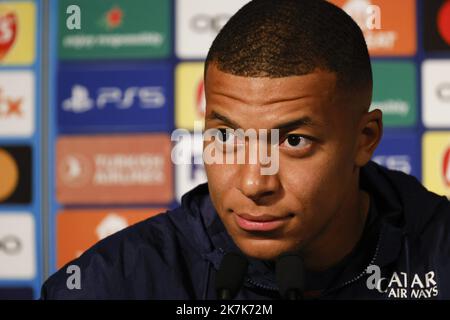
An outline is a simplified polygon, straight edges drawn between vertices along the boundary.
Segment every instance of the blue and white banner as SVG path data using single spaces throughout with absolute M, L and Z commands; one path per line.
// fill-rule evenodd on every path
M 172 129 L 173 117 L 173 111 L 172 84 L 173 72 L 169 65 L 161 64 L 122 65 L 117 63 L 113 65 L 97 65 L 85 64 L 61 65 L 58 77 L 58 123 L 60 131 L 69 133 L 74 132 L 78 133 L 82 132 L 144 132 L 167 131 Z

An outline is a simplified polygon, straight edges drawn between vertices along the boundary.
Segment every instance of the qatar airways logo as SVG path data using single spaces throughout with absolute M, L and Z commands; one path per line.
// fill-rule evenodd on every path
M 438 285 L 437 284 L 435 271 L 430 271 L 423 274 L 400 272 L 395 272 L 389 277 L 382 277 L 380 267 L 376 265 L 370 265 L 366 270 L 366 272 L 369 276 L 366 282 L 366 285 L 369 290 L 376 290 L 387 295 L 388 298 L 401 299 L 428 299 L 436 297 L 439 295 Z
M 274 175 L 278 172 L 279 166 L 279 129 L 273 129 L 269 130 L 265 129 L 225 129 L 211 128 L 202 132 L 203 121 L 195 121 L 194 126 L 194 134 L 185 129 L 176 129 L 171 136 L 171 141 L 176 142 L 171 154 L 172 161 L 175 165 L 179 165 L 224 164 L 260 164 L 260 175 Z M 205 142 L 202 157 L 195 157 L 191 154 L 185 154 L 193 151 L 195 145 L 203 144 Z M 186 144 L 192 146 L 191 148 L 186 148 Z

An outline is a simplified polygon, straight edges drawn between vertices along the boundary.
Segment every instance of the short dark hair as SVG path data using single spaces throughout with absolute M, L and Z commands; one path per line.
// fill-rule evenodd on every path
M 324 0 L 253 0 L 240 9 L 225 25 L 212 43 L 205 62 L 205 72 L 209 64 L 214 63 L 219 70 L 234 75 L 252 77 L 267 77 L 276 78 L 308 74 L 318 69 L 334 72 L 337 76 L 339 87 L 354 88 L 368 88 L 372 91 L 372 72 L 369 54 L 363 34 L 356 22 L 342 10 L 334 5 Z

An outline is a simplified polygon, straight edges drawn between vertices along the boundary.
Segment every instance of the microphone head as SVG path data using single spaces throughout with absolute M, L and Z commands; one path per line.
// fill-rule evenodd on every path
M 302 295 L 304 290 L 304 267 L 302 258 L 298 254 L 294 253 L 284 253 L 277 258 L 276 263 L 276 278 L 280 293 L 282 297 L 286 299 L 290 299 L 290 294 L 295 293 L 295 291 L 298 295 Z
M 242 254 L 230 252 L 230 253 L 225 254 L 218 271 L 216 275 L 216 290 L 220 299 L 232 299 L 236 295 L 240 288 L 242 284 L 247 270 L 248 262 L 246 258 Z

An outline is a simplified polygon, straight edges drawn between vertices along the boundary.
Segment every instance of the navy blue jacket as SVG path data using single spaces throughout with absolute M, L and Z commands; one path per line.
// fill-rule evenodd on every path
M 136 224 L 101 241 L 53 275 L 43 284 L 41 299 L 216 299 L 214 284 L 215 275 L 225 252 L 237 250 L 235 245 L 227 233 L 210 200 L 207 184 L 203 184 L 185 194 L 180 207 Z M 361 182 L 370 193 L 378 218 L 374 245 L 363 249 L 367 254 L 365 259 L 354 259 L 343 268 L 339 275 L 318 298 L 327 299 L 450 299 L 450 204 L 447 198 L 427 191 L 415 178 L 399 172 L 388 170 L 371 162 L 361 170 Z M 243 285 L 235 299 L 279 299 L 272 266 L 262 261 L 250 259 L 248 271 Z M 80 266 L 81 288 L 68 289 L 67 283 L 70 273 L 66 272 L 69 265 Z

